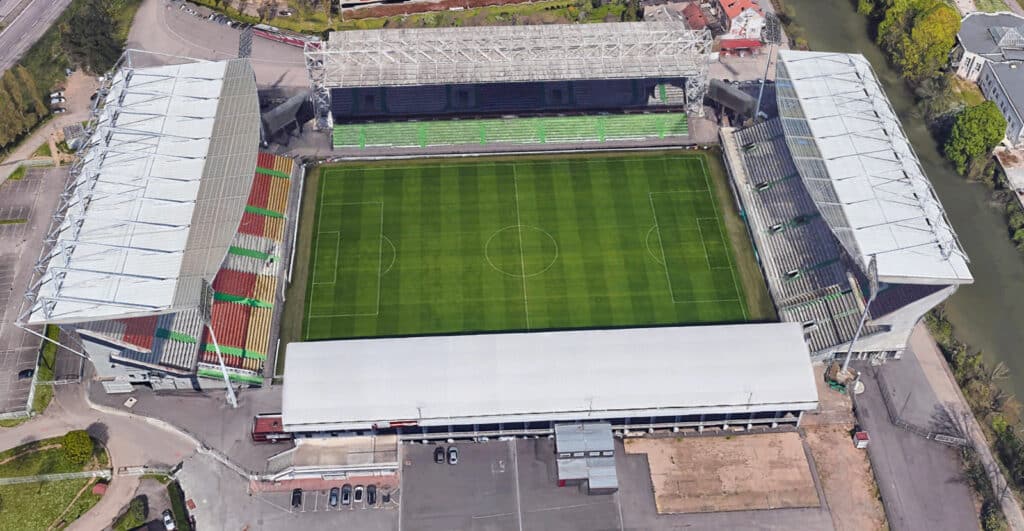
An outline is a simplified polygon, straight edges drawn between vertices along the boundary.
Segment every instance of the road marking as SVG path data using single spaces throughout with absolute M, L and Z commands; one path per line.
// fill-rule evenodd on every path
M 520 487 L 518 469 L 518 463 L 516 443 L 516 438 L 509 440 L 512 452 L 514 475 L 516 494 L 517 520 L 518 530 L 523 531 L 522 522 L 522 512 L 520 494 Z
M 625 529 L 622 512 L 621 504 L 620 500 L 619 491 L 616 491 L 613 496 L 615 500 L 617 508 L 619 521 L 619 527 L 620 531 L 624 531 Z

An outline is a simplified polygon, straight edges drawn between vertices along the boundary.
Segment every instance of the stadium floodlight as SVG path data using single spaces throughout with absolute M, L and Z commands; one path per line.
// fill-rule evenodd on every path
M 876 255 L 871 255 L 868 268 L 869 288 L 869 297 L 865 304 L 859 323 L 854 336 L 849 343 L 841 371 L 843 373 L 847 372 L 853 349 L 856 342 L 860 337 L 863 331 L 870 309 L 871 304 L 876 298 L 878 291 L 878 279 Z
M 212 326 L 212 323 L 208 321 L 206 325 L 217 356 L 221 371 L 226 387 L 226 398 L 233 409 L 238 407 L 236 395 L 235 395 L 221 351 Z

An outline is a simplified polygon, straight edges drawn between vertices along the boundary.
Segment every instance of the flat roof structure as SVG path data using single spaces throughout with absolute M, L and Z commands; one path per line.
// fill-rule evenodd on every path
M 983 56 L 990 60 L 998 62 L 1007 61 L 1024 61 L 1024 17 L 1010 12 L 989 13 L 979 12 L 969 13 L 963 18 L 957 37 L 961 45 L 966 51 Z
M 217 273 L 238 227 L 254 174 L 259 138 L 259 112 L 254 73 L 247 60 L 236 59 L 218 62 L 199 62 L 144 68 L 123 67 L 116 72 L 95 118 L 95 126 L 58 214 L 64 217 L 51 235 L 52 250 L 39 261 L 47 267 L 31 287 L 32 306 L 21 318 L 29 324 L 69 323 L 160 314 L 200 307 L 205 289 Z
M 625 79 L 649 77 L 684 77 L 705 74 L 712 35 L 706 30 L 691 30 L 681 21 L 654 22 L 394 29 L 332 32 L 326 42 L 316 47 L 317 57 L 324 57 L 325 83 L 332 88 L 578 80 L 583 79 Z
M 354 431 L 393 426 L 443 426 L 514 422 L 576 421 L 645 416 L 801 411 L 815 409 L 818 400 L 808 349 L 799 323 L 756 324 L 417 337 L 292 343 L 287 346 L 282 416 L 286 432 Z
M 875 257 L 878 279 L 883 282 L 913 284 L 967 284 L 973 282 L 966 254 L 959 243 L 945 212 L 869 62 L 860 54 L 780 50 L 776 86 L 778 104 L 787 143 L 798 171 L 821 214 L 846 250 L 866 273 L 870 270 L 871 257 Z

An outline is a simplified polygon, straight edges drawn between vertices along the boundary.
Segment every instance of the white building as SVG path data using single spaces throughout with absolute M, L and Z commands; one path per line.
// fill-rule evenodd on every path
M 798 323 L 757 324 L 418 337 L 290 343 L 287 348 L 282 414 L 284 429 L 298 436 L 395 434 L 404 439 L 470 438 L 553 433 L 555 423 L 587 421 L 610 423 L 615 430 L 635 430 L 797 424 L 804 411 L 815 410 L 818 400 L 810 356 Z
M 969 81 L 978 81 L 985 63 L 1007 63 L 1024 61 L 1024 17 L 1009 12 L 993 13 L 974 12 L 964 17 L 957 35 L 957 44 L 952 54 L 952 63 L 958 76 Z
M 981 73 L 978 84 L 985 97 L 997 105 L 1007 122 L 1006 141 L 1010 144 L 1016 146 L 1024 146 L 1024 88 L 1024 65 L 1017 63 L 1006 63 L 986 62 Z

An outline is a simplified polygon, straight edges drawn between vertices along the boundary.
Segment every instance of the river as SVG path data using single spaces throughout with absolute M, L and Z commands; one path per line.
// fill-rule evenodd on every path
M 1024 399 L 1024 357 L 1018 353 L 1024 342 L 1024 327 L 1017 320 L 1024 316 L 1024 259 L 1006 236 L 1006 227 L 1002 212 L 990 204 L 988 190 L 984 185 L 966 182 L 941 155 L 940 146 L 929 133 L 922 119 L 914 114 L 914 97 L 897 73 L 889 67 L 882 52 L 870 38 L 867 18 L 856 13 L 853 3 L 848 0 L 785 0 L 795 11 L 797 23 L 804 28 L 810 46 L 813 50 L 861 53 L 870 61 L 881 80 L 925 171 L 929 176 L 970 259 L 975 283 L 960 289 L 946 304 L 948 315 L 959 337 L 984 353 L 988 361 L 1003 361 L 1012 373 L 1006 386 L 1019 398 Z

